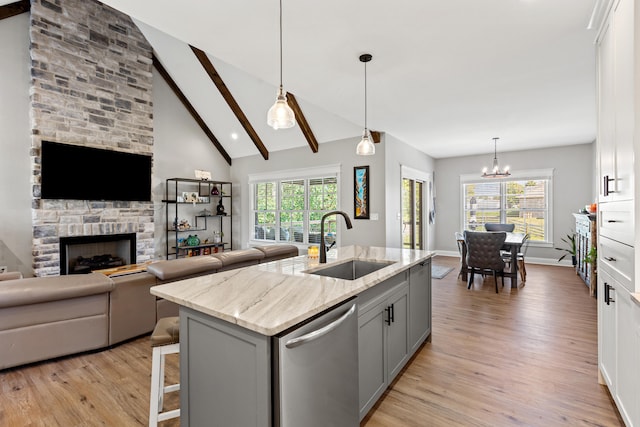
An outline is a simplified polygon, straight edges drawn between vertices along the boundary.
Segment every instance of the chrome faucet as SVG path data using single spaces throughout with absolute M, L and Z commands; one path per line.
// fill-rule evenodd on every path
M 321 220 L 320 239 L 320 246 L 319 263 L 326 263 L 326 254 L 328 249 L 325 244 L 324 237 L 324 224 L 326 217 L 331 215 L 338 214 L 343 216 L 345 220 L 347 229 L 351 229 L 352 225 L 351 221 L 349 217 L 344 211 L 332 211 L 328 212 L 322 216 Z

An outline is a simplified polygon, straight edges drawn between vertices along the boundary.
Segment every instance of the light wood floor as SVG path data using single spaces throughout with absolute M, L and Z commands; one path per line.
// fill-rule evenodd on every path
M 456 269 L 443 279 L 433 279 L 433 341 L 425 344 L 375 408 L 361 424 L 367 426 L 622 426 L 621 422 L 606 389 L 597 382 L 596 300 L 588 296 L 587 288 L 569 267 L 528 266 L 527 285 L 518 289 L 510 289 L 508 278 L 500 294 L 495 294 L 492 278 L 485 281 L 477 277 L 473 288 L 467 291 L 465 283 L 456 280 Z M 0 426 L 138 426 L 147 424 L 148 417 L 151 352 L 146 336 L 108 350 L 0 372 Z M 438 257 L 433 260 L 440 265 L 457 266 L 457 258 Z M 177 359 L 169 359 L 167 370 L 175 373 L 168 379 L 177 381 Z M 164 426 L 178 426 L 178 419 L 160 423 Z M 168 399 L 169 409 L 177 404 L 177 397 Z

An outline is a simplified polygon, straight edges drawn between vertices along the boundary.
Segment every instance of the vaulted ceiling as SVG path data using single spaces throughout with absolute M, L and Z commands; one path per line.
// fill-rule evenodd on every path
M 595 0 L 397 0 L 392 2 L 377 0 L 283 0 L 284 88 L 294 93 L 322 150 L 323 142 L 360 135 L 364 122 L 364 68 L 357 58 L 364 52 L 374 55 L 367 67 L 369 128 L 384 131 L 436 158 L 493 152 L 492 137 L 500 137 L 498 151 L 509 151 L 593 142 L 596 132 L 595 68 L 594 29 L 587 29 Z M 200 64 L 188 45 L 204 50 L 269 152 L 308 144 L 299 128 L 275 131 L 266 125 L 266 112 L 274 101 L 279 81 L 278 0 L 183 0 L 179 2 L 163 0 L 106 0 L 102 2 L 132 16 L 150 41 L 157 56 L 233 158 L 260 153 Z

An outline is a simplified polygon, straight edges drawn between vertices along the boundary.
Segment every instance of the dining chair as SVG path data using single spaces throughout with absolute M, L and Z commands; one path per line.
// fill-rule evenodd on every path
M 498 231 L 513 232 L 515 228 L 515 224 L 495 223 L 485 223 L 484 226 L 486 231 Z
M 530 236 L 527 233 L 523 239 L 523 243 L 521 247 L 521 251 L 517 255 L 518 268 L 520 272 L 522 282 L 524 283 L 526 280 L 526 275 L 525 258 Z
M 459 251 L 460 259 L 460 270 L 458 275 L 458 279 L 463 274 L 464 270 L 463 256 L 464 256 L 463 252 L 463 248 L 465 244 L 463 234 L 459 232 L 455 232 L 455 236 L 458 250 Z
M 516 259 L 518 263 L 518 271 L 520 272 L 520 276 L 523 283 L 526 282 L 526 275 L 525 258 L 530 236 L 529 234 L 525 234 L 520 248 L 520 252 L 517 253 Z M 510 266 L 511 262 L 511 253 L 507 251 L 501 251 L 502 257 L 506 265 Z
M 506 232 L 481 232 L 465 231 L 464 236 L 467 252 L 466 260 L 468 269 L 470 273 L 468 285 L 468 289 L 470 289 L 474 279 L 474 272 L 482 273 L 489 271 L 493 272 L 496 293 L 498 293 L 497 275 L 499 274 L 502 278 L 502 286 L 504 286 L 504 271 L 505 263 L 500 253 L 500 249 L 503 245 L 506 239 Z

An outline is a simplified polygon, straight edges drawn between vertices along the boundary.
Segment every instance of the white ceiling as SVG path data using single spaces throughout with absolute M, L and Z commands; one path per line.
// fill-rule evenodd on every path
M 359 135 L 364 123 L 364 68 L 357 57 L 364 52 L 374 55 L 368 66 L 368 124 L 371 129 L 384 131 L 436 158 L 493 152 L 492 137 L 500 137 L 498 152 L 593 142 L 596 134 L 594 30 L 586 29 L 596 0 L 348 0 L 283 0 L 284 87 L 295 94 L 319 143 Z M 275 131 L 266 126 L 266 112 L 275 99 L 279 79 L 278 0 L 135 0 L 102 0 L 109 5 L 135 18 L 169 72 L 193 103 L 233 158 L 258 153 L 205 75 L 186 43 L 205 50 L 270 152 L 307 144 L 298 128 Z M 230 139 L 232 131 L 240 136 L 236 142 Z

